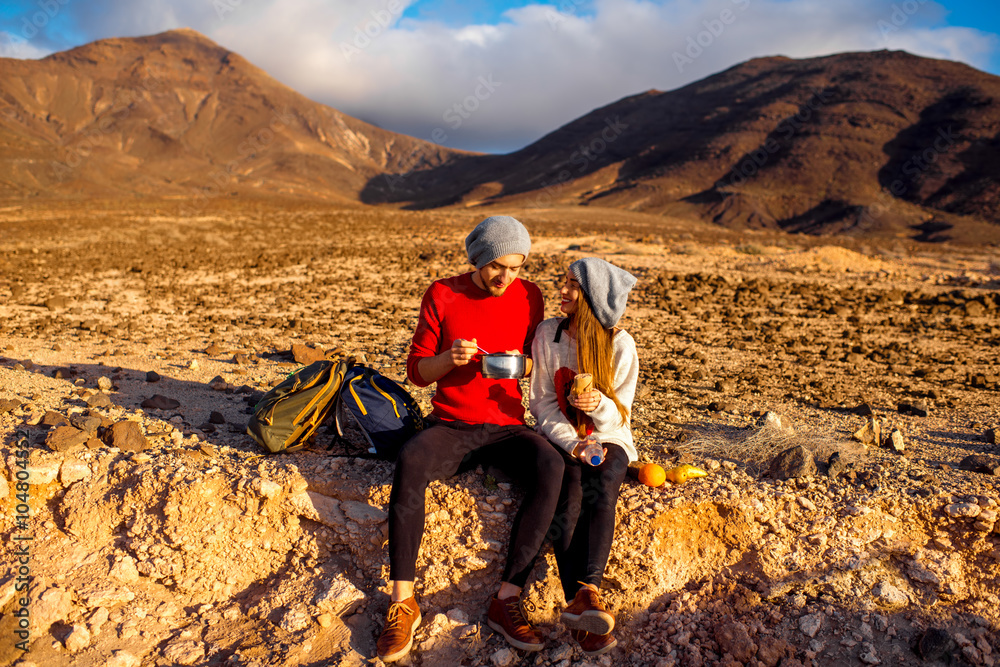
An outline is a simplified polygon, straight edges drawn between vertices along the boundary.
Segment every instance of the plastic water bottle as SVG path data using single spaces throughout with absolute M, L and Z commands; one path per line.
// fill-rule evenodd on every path
M 600 442 L 593 438 L 588 438 L 582 451 L 583 457 L 592 466 L 598 466 L 604 461 L 604 449 Z

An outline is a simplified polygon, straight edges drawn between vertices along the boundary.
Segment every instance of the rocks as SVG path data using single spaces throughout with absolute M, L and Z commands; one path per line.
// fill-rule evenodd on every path
M 78 652 L 88 647 L 91 641 L 91 633 L 85 625 L 81 624 L 74 624 L 71 629 L 70 633 L 65 637 L 64 642 L 65 648 L 72 653 Z
M 341 508 L 350 519 L 360 524 L 374 524 L 387 520 L 388 516 L 386 511 L 372 506 L 366 503 L 351 501 L 345 501 L 341 503 Z
M 46 460 L 29 463 L 27 470 L 29 475 L 28 482 L 33 485 L 40 485 L 47 484 L 55 480 L 60 470 L 60 460 Z
M 738 412 L 738 407 L 734 402 L 725 400 L 720 400 L 718 401 L 712 401 L 708 406 L 710 411 L 717 412 Z
M 833 452 L 830 456 L 828 460 L 827 476 L 832 479 L 835 479 L 847 470 L 847 466 L 840 452 Z
M 69 424 L 69 420 L 63 415 L 57 412 L 50 410 L 46 410 L 42 416 L 39 425 L 46 427 L 51 427 Z
M 105 663 L 105 667 L 139 667 L 141 663 L 140 658 L 129 652 L 124 650 L 116 650 L 112 655 Z
M 110 408 L 113 404 L 110 398 L 107 394 L 101 392 L 97 392 L 86 399 L 87 405 L 94 408 Z
M 84 461 L 73 458 L 66 458 L 60 467 L 59 476 L 60 481 L 64 486 L 68 486 L 77 481 L 89 478 L 92 473 L 89 465 Z
M 508 648 L 504 647 L 493 653 L 490 658 L 491 664 L 495 667 L 509 667 L 517 662 L 517 656 L 513 651 Z
M 70 424 L 74 427 L 89 434 L 95 433 L 99 427 L 103 425 L 103 421 L 99 415 L 87 413 L 76 413 L 70 416 Z
M 209 419 L 209 423 L 218 425 L 226 423 L 226 419 L 221 413 L 216 411 L 211 411 Z
M 204 353 L 209 356 L 217 356 L 221 355 L 225 353 L 225 349 L 216 343 L 212 342 L 204 351 Z
M 798 625 L 799 628 L 802 633 L 811 638 L 815 637 L 821 628 L 823 621 L 823 614 L 815 613 L 802 616 L 799 620 Z
M 146 374 L 146 383 L 155 383 L 161 381 L 161 376 L 155 371 L 148 371 Z
M 89 438 L 87 433 L 69 425 L 62 425 L 54 428 L 47 435 L 45 441 L 46 446 L 54 451 L 61 452 L 67 452 L 83 446 Z
M 767 475 L 773 478 L 783 480 L 802 477 L 816 474 L 817 468 L 812 453 L 801 444 L 781 452 L 772 460 Z
M 153 396 L 142 401 L 141 407 L 145 408 L 163 410 L 172 410 L 177 408 L 180 406 L 180 402 L 175 399 L 158 394 L 154 394 Z
M 110 428 L 105 431 L 103 438 L 104 443 L 110 447 L 115 447 L 123 451 L 143 451 L 149 447 L 149 443 L 144 434 L 141 425 L 134 421 L 126 420 L 113 424 Z
M 326 358 L 325 352 L 322 348 L 309 346 L 304 344 L 292 344 L 289 353 L 296 363 L 306 365 L 322 360 Z
M 22 404 L 20 401 L 13 399 L 0 399 L 0 415 L 9 413 L 20 408 Z
M 319 609 L 337 616 L 343 616 L 350 613 L 354 609 L 365 599 L 365 595 L 346 577 L 341 573 L 337 573 L 332 580 L 327 583 L 324 590 L 316 599 L 315 604 Z
M 216 376 L 210 380 L 208 384 L 210 388 L 214 391 L 224 391 L 230 387 L 229 383 L 225 381 L 225 379 L 220 376 Z
M 180 639 L 170 642 L 163 650 L 163 657 L 167 660 L 176 664 L 183 665 L 192 665 L 201 663 L 205 656 L 205 652 L 204 645 L 200 642 L 189 640 Z
M 722 393 L 731 394 L 736 392 L 737 386 L 736 382 L 726 379 L 716 381 L 715 387 L 716 391 Z
M 716 627 L 715 638 L 721 651 L 730 655 L 742 664 L 747 664 L 757 651 L 757 645 L 752 642 L 746 626 L 738 621 L 731 621 Z
M 894 429 L 891 433 L 887 441 L 891 449 L 897 453 L 900 454 L 904 453 L 905 447 L 903 436 L 899 429 Z
M 962 460 L 959 464 L 960 469 L 983 474 L 995 476 L 1000 476 L 1000 462 L 997 458 L 984 455 L 969 455 Z
M 907 594 L 892 584 L 888 581 L 882 581 L 873 588 L 872 594 L 880 604 L 890 607 L 905 607 L 909 602 L 909 598 Z
M 991 428 L 986 431 L 984 438 L 987 443 L 994 445 L 998 444 L 998 428 Z M 0 413 L 4 412 L 3 411 L 2 406 L 4 402 L 0 401 Z
M 102 376 L 97 380 L 97 385 L 100 390 L 105 393 L 111 391 L 113 387 L 112 381 L 106 377 Z
M 853 439 L 867 446 L 873 446 L 881 443 L 881 422 L 878 418 L 873 416 L 867 420 L 863 426 L 852 434 Z
M 66 296 L 59 295 L 48 297 L 44 302 L 45 307 L 50 311 L 64 309 L 69 306 L 69 300 Z
M 928 414 L 928 408 L 923 402 L 917 401 L 903 401 L 898 404 L 897 409 L 900 414 L 917 416 L 920 417 L 926 417 Z
M 944 509 L 945 513 L 950 517 L 955 518 L 974 518 L 980 515 L 981 509 L 979 505 L 974 503 L 954 503 L 947 505 Z

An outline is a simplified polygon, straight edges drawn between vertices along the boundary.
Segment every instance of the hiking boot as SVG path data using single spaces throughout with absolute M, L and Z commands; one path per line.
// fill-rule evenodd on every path
M 569 629 L 581 630 L 598 635 L 606 635 L 614 629 L 615 619 L 602 604 L 597 587 L 590 584 L 583 584 L 572 602 L 562 613 L 561 620 Z
M 383 662 L 388 663 L 398 660 L 404 656 L 412 649 L 414 631 L 422 618 L 415 598 L 411 597 L 399 602 L 391 602 L 388 610 L 384 628 L 377 641 L 377 655 Z
M 590 633 L 580 630 L 573 630 L 572 635 L 582 648 L 584 654 L 589 657 L 599 656 L 611 650 L 617 645 L 617 641 L 610 633 L 601 635 Z
M 512 596 L 504 599 L 493 597 L 490 604 L 487 620 L 489 627 L 503 635 L 510 644 L 516 648 L 526 651 L 538 651 L 542 649 L 545 642 L 523 616 L 519 596 Z

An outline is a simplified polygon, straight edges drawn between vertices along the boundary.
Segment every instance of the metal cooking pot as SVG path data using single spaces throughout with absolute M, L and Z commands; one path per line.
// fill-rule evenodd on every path
M 489 379 L 518 379 L 526 376 L 528 369 L 528 358 L 525 354 L 495 353 L 482 355 L 482 377 Z

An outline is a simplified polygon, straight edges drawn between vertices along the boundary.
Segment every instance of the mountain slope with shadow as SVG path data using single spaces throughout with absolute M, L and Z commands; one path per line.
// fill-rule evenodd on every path
M 960 63 L 919 57 L 903 52 L 881 51 L 796 60 L 780 57 L 755 59 L 671 92 L 649 91 L 619 100 L 571 122 L 522 150 L 503 156 L 463 156 L 437 167 L 390 178 L 376 177 L 364 191 L 365 202 L 403 201 L 414 207 L 501 202 L 522 205 L 585 204 L 696 217 L 730 227 L 769 228 L 808 233 L 867 232 L 935 237 L 997 235 L 995 223 L 1000 217 L 1000 186 L 995 178 L 1000 117 L 1000 79 Z

